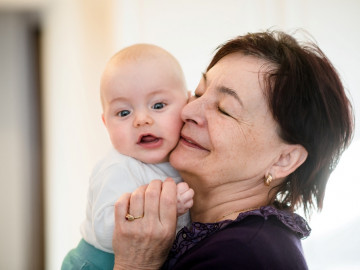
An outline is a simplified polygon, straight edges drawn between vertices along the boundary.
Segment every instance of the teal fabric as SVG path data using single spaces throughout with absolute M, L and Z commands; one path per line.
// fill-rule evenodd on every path
M 61 270 L 112 270 L 114 265 L 114 254 L 105 252 L 98 249 L 88 243 L 82 239 L 76 248 L 71 250 L 65 257 L 62 265 Z

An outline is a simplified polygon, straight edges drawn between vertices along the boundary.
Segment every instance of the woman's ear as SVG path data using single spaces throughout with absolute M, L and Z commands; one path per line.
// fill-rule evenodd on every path
M 279 158 L 273 165 L 271 171 L 275 179 L 276 178 L 282 178 L 288 176 L 304 163 L 308 155 L 308 153 L 306 149 L 301 145 L 295 145 L 287 144 L 279 157 Z

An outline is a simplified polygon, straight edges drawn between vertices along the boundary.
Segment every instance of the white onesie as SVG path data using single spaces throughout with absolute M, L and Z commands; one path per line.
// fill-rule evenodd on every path
M 176 170 L 168 162 L 156 164 L 146 164 L 135 159 L 121 154 L 114 149 L 112 149 L 105 158 L 98 162 L 94 169 L 90 178 L 86 211 L 86 217 L 81 226 L 81 234 L 85 241 L 99 249 L 104 251 L 113 253 L 112 246 L 112 241 L 114 226 L 114 207 L 115 203 L 123 193 L 132 192 L 139 186 L 147 184 L 155 179 L 165 180 L 168 177 L 173 178 L 177 184 L 182 181 L 180 176 Z M 190 223 L 189 213 L 188 212 L 178 218 L 177 231 Z

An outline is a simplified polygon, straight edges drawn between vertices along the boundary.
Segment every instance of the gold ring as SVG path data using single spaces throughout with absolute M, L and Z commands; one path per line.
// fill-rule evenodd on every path
M 128 213 L 125 217 L 125 219 L 129 221 L 134 221 L 132 220 L 143 218 L 143 214 L 142 216 L 136 216 L 136 217 Z

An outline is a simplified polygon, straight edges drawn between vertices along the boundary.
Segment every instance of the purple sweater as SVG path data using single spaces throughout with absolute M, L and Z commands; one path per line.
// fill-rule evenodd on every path
M 308 269 L 303 253 L 300 239 L 306 237 L 310 234 L 310 229 L 305 220 L 296 214 L 285 211 L 278 210 L 270 206 L 266 206 L 259 209 L 239 214 L 236 220 L 232 221 L 228 220 L 217 223 L 201 223 L 193 222 L 191 229 L 183 228 L 177 235 L 169 256 L 162 269 L 274 269 L 278 270 L 285 269 Z

